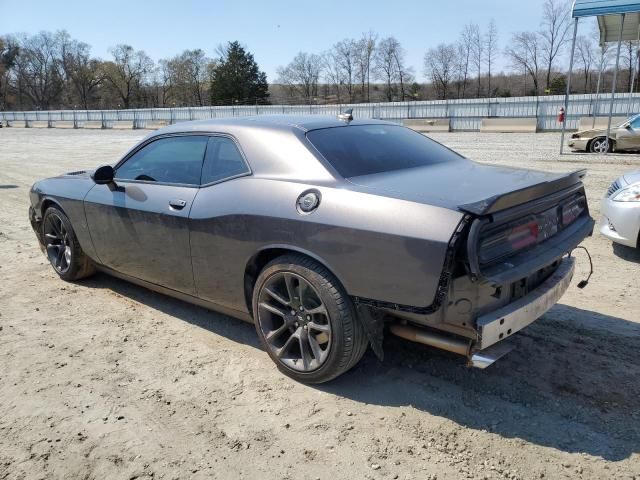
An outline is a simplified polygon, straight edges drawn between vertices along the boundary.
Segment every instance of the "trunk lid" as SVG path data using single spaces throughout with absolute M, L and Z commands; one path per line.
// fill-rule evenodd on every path
M 586 171 L 562 174 L 515 168 L 485 165 L 462 159 L 461 160 L 435 164 L 428 166 L 348 178 L 352 184 L 395 198 L 440 206 L 446 208 L 463 211 L 477 215 L 483 215 L 524 203 L 561 190 L 579 182 Z

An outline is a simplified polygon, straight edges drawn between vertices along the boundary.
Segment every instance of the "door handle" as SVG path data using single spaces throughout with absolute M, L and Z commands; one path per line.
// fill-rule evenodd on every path
M 169 201 L 169 206 L 174 209 L 179 210 L 183 209 L 186 205 L 188 203 L 184 200 L 180 199 L 174 199 Z

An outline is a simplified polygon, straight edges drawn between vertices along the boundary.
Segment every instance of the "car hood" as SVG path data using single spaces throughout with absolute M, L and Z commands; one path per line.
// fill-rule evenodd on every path
M 89 177 L 93 174 L 94 170 L 92 169 L 90 170 L 79 170 L 65 173 L 60 175 L 60 177 L 72 176 L 83 177 Z
M 606 136 L 606 129 L 591 129 L 589 130 L 579 131 L 574 134 L 575 137 L 580 138 L 591 138 L 599 136 Z M 616 132 L 617 126 L 612 126 L 609 136 L 614 139 L 616 138 Z
M 576 183 L 580 178 L 569 175 L 514 168 L 485 165 L 467 160 L 460 160 L 416 168 L 355 177 L 348 179 L 352 184 L 386 196 L 480 214 L 489 213 L 501 208 L 505 208 L 549 194 Z M 575 174 L 584 176 L 583 171 Z
M 636 170 L 638 171 L 629 172 L 624 174 L 623 177 L 625 181 L 629 184 L 640 182 L 640 170 Z

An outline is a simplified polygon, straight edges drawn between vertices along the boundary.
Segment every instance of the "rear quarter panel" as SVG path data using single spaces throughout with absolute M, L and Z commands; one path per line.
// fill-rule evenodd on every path
M 266 248 L 288 248 L 308 254 L 322 263 L 336 275 L 350 295 L 412 306 L 427 306 L 433 302 L 449 240 L 462 217 L 461 213 L 443 208 L 332 187 L 313 186 L 295 181 L 272 180 L 254 177 L 244 177 L 201 189 L 194 202 L 191 212 L 191 240 L 194 270 L 198 295 L 206 299 L 234 309 L 247 310 L 244 295 L 244 274 L 246 265 L 256 253 Z M 299 214 L 295 204 L 300 194 L 311 187 L 321 192 L 321 203 L 316 211 L 307 215 Z

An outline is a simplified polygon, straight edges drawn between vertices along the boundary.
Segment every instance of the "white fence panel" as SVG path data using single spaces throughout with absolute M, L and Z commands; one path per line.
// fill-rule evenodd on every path
M 295 115 L 316 114 L 334 116 L 348 108 L 352 108 L 354 118 L 373 118 L 399 122 L 405 119 L 450 119 L 452 130 L 479 130 L 481 118 L 537 118 L 538 130 L 558 130 L 561 126 L 557 121 L 558 112 L 564 102 L 564 95 L 554 96 L 445 100 L 406 102 L 329 105 L 243 105 L 112 110 L 0 111 L 0 121 L 12 123 L 47 122 L 49 126 L 55 126 L 55 122 L 73 122 L 74 126 L 81 126 L 86 122 L 100 122 L 104 128 L 110 128 L 116 122 L 130 122 L 134 128 L 142 128 L 151 124 L 172 123 L 194 120 L 276 114 Z M 610 94 L 590 95 L 574 95 L 570 97 L 567 119 L 567 129 L 577 129 L 580 116 L 608 116 Z M 627 116 L 640 112 L 640 94 L 618 93 L 615 97 L 613 105 L 613 116 Z

